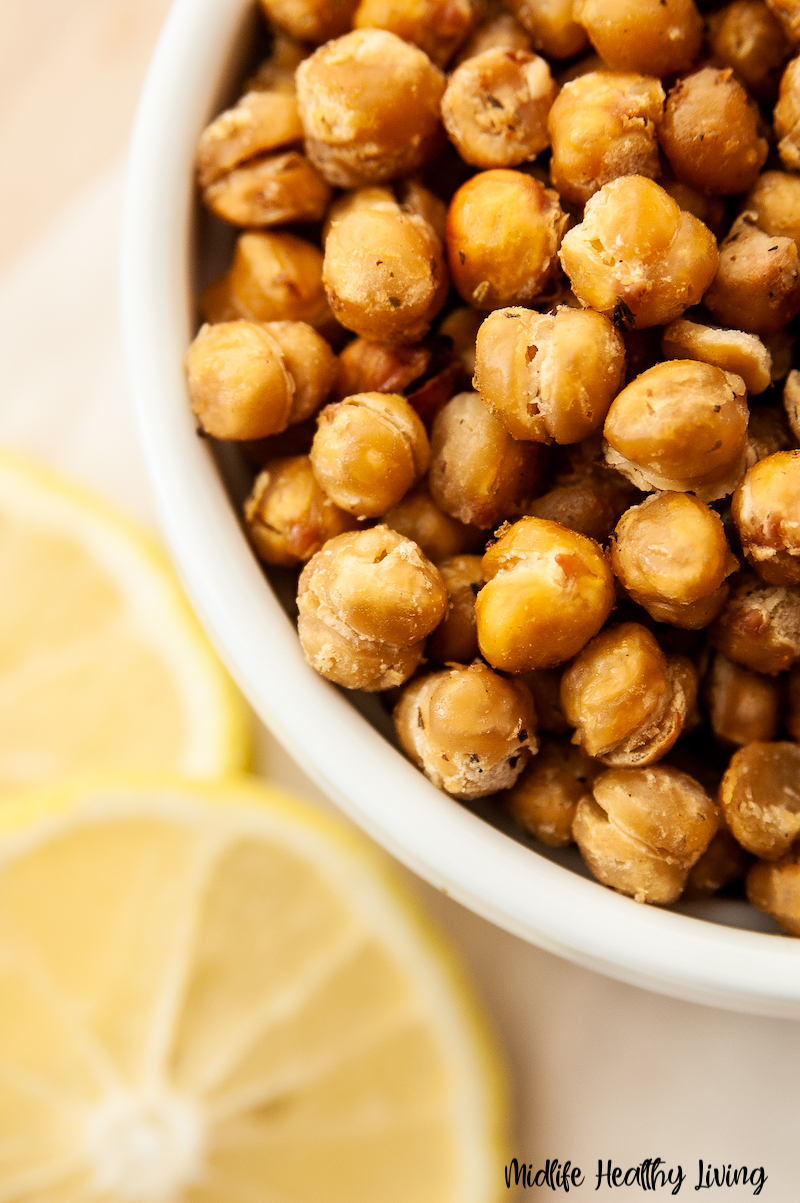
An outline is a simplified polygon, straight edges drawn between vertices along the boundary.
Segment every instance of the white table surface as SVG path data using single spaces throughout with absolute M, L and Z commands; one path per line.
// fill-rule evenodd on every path
M 0 0 L 0 213 L 0 442 L 23 448 L 97 489 L 155 530 L 158 524 L 134 432 L 124 383 L 116 305 L 116 252 L 125 142 L 136 93 L 167 0 Z M 753 1198 L 753 1186 L 694 1193 L 699 1163 L 763 1166 L 769 1178 L 759 1197 L 772 1203 L 798 1203 L 800 1196 L 800 1024 L 745 1016 L 689 1004 L 629 987 L 553 957 L 491 926 L 415 879 L 415 886 L 459 950 L 495 1023 L 513 1078 L 516 1106 L 515 1154 L 538 1169 L 550 1157 L 580 1165 L 587 1177 L 578 1198 L 650 1199 L 639 1187 L 594 1190 L 599 1158 L 625 1168 L 655 1156 L 687 1174 L 679 1196 L 732 1200 Z M 327 807 L 331 806 L 263 728 L 258 729 L 258 771 L 272 780 Z M 520 1196 L 549 1197 L 548 1187 Z

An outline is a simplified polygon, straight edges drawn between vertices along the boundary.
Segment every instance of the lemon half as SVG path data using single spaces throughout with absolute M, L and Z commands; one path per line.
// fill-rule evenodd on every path
M 0 1200 L 22 1203 L 487 1203 L 501 1195 L 504 1108 L 502 1079 L 492 1045 L 460 973 L 374 853 L 338 825 L 254 782 L 82 784 L 15 798 L 0 814 Z

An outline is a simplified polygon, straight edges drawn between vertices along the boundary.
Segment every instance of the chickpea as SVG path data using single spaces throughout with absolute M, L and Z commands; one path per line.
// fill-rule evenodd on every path
M 791 45 L 780 22 L 762 0 L 733 0 L 722 8 L 708 15 L 710 48 L 715 61 L 732 68 L 753 96 L 764 103 L 773 103 L 777 95 L 779 80 L 786 62 L 791 54 Z
M 719 249 L 719 266 L 715 277 L 704 297 L 704 304 L 718 321 L 726 325 L 760 335 L 778 332 L 800 311 L 800 262 L 794 239 L 766 234 L 756 226 L 756 213 L 745 211 L 737 219 Z
M 286 366 L 293 379 L 295 387 L 289 419 L 290 424 L 300 423 L 315 414 L 331 392 L 337 377 L 338 368 L 337 359 L 327 341 L 305 321 L 275 321 L 262 323 L 280 348 Z
M 800 851 L 792 851 L 776 862 L 757 861 L 749 871 L 746 881 L 746 891 L 749 901 L 759 909 L 771 916 L 780 927 L 790 935 L 800 935 Z
M 752 187 L 767 156 L 768 145 L 758 132 L 758 110 L 743 87 L 734 79 L 731 67 L 721 70 L 707 67 L 679 80 L 669 92 L 659 132 L 660 143 L 677 177 L 701 191 L 718 195 L 727 195 L 743 192 Z
M 440 242 L 444 244 L 446 237 L 447 206 L 444 200 L 414 178 L 398 181 L 394 187 L 402 211 L 412 216 L 423 218 L 433 230 Z
M 722 824 L 712 839 L 707 849 L 689 872 L 683 898 L 689 900 L 710 897 L 729 884 L 744 878 L 751 862 L 751 857 L 738 843 L 728 829 Z
M 485 529 L 492 528 L 517 509 L 525 496 L 535 492 L 542 472 L 541 451 L 538 445 L 516 441 L 500 422 L 489 413 L 477 393 L 464 392 L 455 396 L 441 409 L 434 420 L 431 433 L 431 464 L 429 478 L 431 495 L 442 510 L 465 524 Z
M 800 371 L 794 369 L 787 375 L 783 393 L 783 406 L 791 432 L 795 440 L 800 444 Z
M 444 67 L 458 47 L 474 27 L 480 15 L 480 6 L 477 0 L 360 0 L 354 19 L 354 28 L 376 28 L 388 30 L 399 37 L 420 47 L 438 67 Z
M 287 32 L 297 40 L 319 44 L 346 32 L 350 28 L 359 0 L 258 0 L 269 24 Z
M 800 7 L 797 0 L 768 0 L 768 6 L 778 19 L 786 35 L 794 46 L 800 39 Z
M 766 171 L 761 173 L 745 198 L 743 209 L 754 214 L 754 222 L 760 230 L 769 235 L 789 238 L 800 244 L 800 178 L 792 173 L 781 171 Z
M 399 502 L 386 513 L 384 520 L 388 526 L 416 542 L 426 556 L 438 565 L 442 561 L 457 557 L 481 547 L 485 538 L 477 528 L 463 524 L 442 510 L 431 497 L 427 484 L 423 482 L 404 496 Z
M 711 724 L 715 736 L 723 745 L 737 747 L 756 741 L 773 741 L 777 735 L 780 698 L 778 686 L 774 680 L 728 660 L 725 656 L 717 651 L 704 687 Z
M 483 559 L 483 573 L 487 582 L 475 601 L 479 644 L 484 658 L 497 669 L 515 673 L 556 666 L 575 655 L 600 630 L 614 604 L 613 576 L 602 550 L 592 541 L 555 523 L 527 516 L 512 525 L 501 528 L 497 542 L 490 547 Z
M 449 340 L 454 354 L 468 379 L 472 380 L 475 369 L 475 354 L 477 334 L 483 320 L 483 315 L 470 307 L 464 306 L 451 311 L 439 325 L 439 335 Z
M 479 25 L 461 46 L 455 59 L 456 67 L 467 59 L 489 50 L 497 48 L 513 51 L 529 52 L 533 49 L 531 37 L 515 17 L 509 12 L 497 9 L 491 13 L 484 22 Z
M 431 348 L 422 344 L 407 345 L 378 342 L 357 337 L 340 352 L 336 394 L 339 400 L 356 393 L 376 391 L 380 392 L 403 393 L 405 389 L 426 372 L 432 358 Z
M 469 664 L 479 656 L 475 615 L 475 597 L 484 583 L 480 555 L 463 554 L 441 561 L 437 565 L 448 592 L 448 609 L 442 621 L 429 638 L 426 650 L 427 656 L 442 663 L 452 663 Z
M 681 209 L 693 215 L 712 231 L 717 239 L 722 238 L 729 228 L 730 222 L 727 205 L 723 198 L 706 194 L 675 178 L 669 170 L 667 165 L 667 170 L 663 171 L 659 182 L 661 187 L 674 199 Z
M 680 896 L 689 872 L 709 845 L 718 827 L 717 809 L 701 785 L 689 775 L 667 766 L 657 765 L 645 768 L 611 768 L 600 774 L 592 784 L 593 800 L 583 800 L 578 805 L 573 825 L 573 833 L 583 857 L 594 876 L 607 885 L 642 902 L 665 905 L 675 901 Z
M 657 128 L 662 116 L 665 94 L 658 79 L 643 75 L 600 70 L 589 72 L 564 85 L 550 111 L 548 126 L 552 146 L 551 175 L 553 185 L 562 197 L 581 206 L 604 185 L 619 177 L 632 174 L 654 178 L 660 174 Z
M 548 146 L 547 118 L 557 92 L 548 64 L 541 57 L 526 52 L 495 48 L 467 60 L 452 73 L 442 100 L 442 120 L 449 136 L 464 161 L 483 168 L 513 167 L 527 160 L 532 160 Z
M 357 208 L 332 221 L 325 245 L 323 279 L 330 306 L 341 324 L 368 339 L 392 342 L 413 342 L 423 338 L 447 297 L 448 276 L 441 244 L 432 228 L 423 218 L 403 213 L 397 204 L 392 211 L 381 208 Z
M 748 453 L 747 460 L 749 467 L 777 453 L 786 451 L 796 447 L 788 424 L 785 412 L 776 406 L 765 405 L 754 408 L 751 412 L 748 430 Z
M 258 476 L 243 508 L 249 537 L 259 557 L 264 563 L 288 567 L 303 563 L 319 550 L 328 539 L 357 527 L 357 520 L 330 501 L 315 480 L 308 455 L 273 459 Z
M 561 708 L 560 685 L 562 673 L 560 668 L 553 669 L 540 669 L 527 673 L 520 674 L 519 677 L 529 688 L 534 701 L 540 729 L 555 735 L 566 735 L 571 729 Z
M 188 350 L 185 360 L 188 388 L 192 409 L 204 431 L 216 438 L 228 440 L 258 439 L 282 430 L 287 426 L 290 417 L 295 387 L 278 343 L 264 326 L 253 322 L 236 321 L 203 326 Z
M 286 320 L 304 321 L 318 329 L 330 321 L 331 315 L 322 284 L 322 254 L 312 243 L 286 232 L 246 232 L 239 237 L 228 279 L 230 302 L 239 316 L 262 322 Z
M 703 21 L 693 0 L 639 0 L 634 7 L 626 0 L 577 0 L 574 6 L 575 19 L 584 27 L 595 50 L 612 70 L 638 72 L 663 77 L 689 70 L 701 49 L 703 34 Z
M 244 227 L 261 227 L 297 222 L 312 222 L 322 220 L 333 192 L 306 157 L 293 150 L 282 154 L 261 156 L 251 160 L 207 186 L 203 193 L 203 200 L 207 207 L 225 222 Z
M 606 543 L 617 521 L 617 515 L 608 493 L 598 484 L 587 478 L 584 482 L 553 488 L 540 497 L 526 503 L 525 514 L 557 522 L 600 543 Z
M 714 277 L 718 263 L 717 243 L 708 229 L 692 215 L 680 210 L 676 202 L 656 183 L 644 177 L 633 175 L 619 178 L 603 186 L 586 204 L 583 222 L 565 234 L 559 256 L 579 302 L 637 328 L 669 323 L 700 300 Z
M 293 80 L 269 91 L 249 91 L 239 99 L 234 107 L 223 112 L 206 127 L 200 137 L 197 150 L 197 168 L 200 187 L 204 189 L 246 160 L 262 154 L 301 142 L 303 137 Z
M 744 575 L 734 587 L 721 614 L 708 631 L 708 642 L 731 660 L 756 672 L 773 676 L 790 668 L 800 661 L 800 588 L 765 585 L 755 576 Z
M 347 188 L 393 179 L 423 167 L 440 146 L 442 136 L 439 107 L 445 84 L 444 76 L 423 51 L 384 29 L 357 29 L 321 47 L 298 67 L 296 76 L 299 111 L 305 134 L 306 154 L 330 184 Z
M 735 752 L 723 777 L 720 788 L 720 801 L 727 825 L 738 842 L 747 850 L 764 860 L 775 861 L 785 854 L 800 834 L 800 745 L 788 742 L 752 742 Z
M 360 517 L 381 516 L 391 509 L 426 472 L 430 461 L 430 445 L 423 425 L 407 401 L 401 395 L 372 392 L 359 394 L 329 405 L 320 414 L 310 456 L 315 476 L 327 495 L 341 508 Z
M 549 739 L 542 743 L 536 756 L 523 770 L 518 780 L 503 797 L 503 804 L 518 824 L 542 843 L 552 847 L 563 847 L 573 842 L 572 824 L 578 804 L 581 800 L 590 796 L 591 783 L 599 768 L 583 750 L 565 741 Z
M 758 336 L 741 331 L 718 328 L 681 318 L 673 322 L 663 330 L 660 349 L 667 360 L 688 359 L 704 362 L 741 377 L 749 394 L 758 395 L 771 385 L 772 360 L 769 351 Z
M 516 439 L 542 442 L 575 443 L 588 436 L 601 425 L 622 383 L 625 358 L 624 342 L 608 318 L 595 312 L 559 306 L 554 313 L 544 314 L 521 308 L 494 310 L 479 328 L 476 345 L 475 384 L 489 410 L 498 417 Z
M 778 138 L 778 151 L 783 164 L 792 171 L 800 168 L 800 55 L 790 61 L 781 78 L 778 101 L 773 113 L 774 130 Z
M 279 90 L 295 91 L 295 72 L 297 67 L 310 52 L 309 47 L 278 28 L 273 28 L 269 54 L 260 63 L 246 82 L 245 89 L 254 91 Z
M 589 45 L 586 34 L 573 17 L 573 6 L 570 0 L 505 0 L 507 6 L 531 37 L 534 49 L 553 59 L 568 59 L 580 53 Z
M 732 511 L 747 560 L 760 578 L 769 584 L 786 585 L 800 585 L 800 450 L 778 452 L 763 459 L 749 469 L 733 496 Z
M 488 311 L 505 306 L 532 302 L 541 295 L 558 270 L 557 253 L 567 219 L 559 204 L 557 194 L 530 176 L 516 171 L 496 169 L 479 173 L 460 187 L 452 199 L 447 220 L 447 250 L 453 283 L 463 299 L 477 309 Z

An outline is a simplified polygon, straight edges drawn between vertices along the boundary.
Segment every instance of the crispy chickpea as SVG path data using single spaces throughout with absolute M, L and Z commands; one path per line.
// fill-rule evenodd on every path
M 723 198 L 706 194 L 675 178 L 670 171 L 666 170 L 662 174 L 659 181 L 661 187 L 674 199 L 681 209 L 691 213 L 710 229 L 717 239 L 722 238 L 729 228 L 730 222 L 727 205 Z
M 787 374 L 782 398 L 784 409 L 791 432 L 795 440 L 800 444 L 800 371 L 794 369 Z
M 263 325 L 244 320 L 202 327 L 186 354 L 185 363 L 191 406 L 203 430 L 216 438 L 228 440 L 258 439 L 283 430 L 289 422 L 295 387 L 278 343 Z
M 718 195 L 727 195 L 743 192 L 752 187 L 767 156 L 768 144 L 759 134 L 757 108 L 730 68 L 720 70 L 706 67 L 678 81 L 669 93 L 659 131 L 660 143 L 677 177 L 700 191 Z
M 763 405 L 755 408 L 751 411 L 748 429 L 748 452 L 747 461 L 749 467 L 777 453 L 791 450 L 796 446 L 784 411 L 773 405 Z
M 562 712 L 560 696 L 560 684 L 562 673 L 560 668 L 540 669 L 527 673 L 520 674 L 519 679 L 524 681 L 530 690 L 534 701 L 540 729 L 555 735 L 564 735 L 570 732 L 570 726 Z
M 483 557 L 483 573 L 487 582 L 475 601 L 479 644 L 485 659 L 496 668 L 515 673 L 556 666 L 575 655 L 599 631 L 615 603 L 612 572 L 600 547 L 590 540 L 553 522 L 527 516 L 514 524 L 500 530 L 498 540 Z
M 432 498 L 427 483 L 423 482 L 404 496 L 399 502 L 386 513 L 384 520 L 388 526 L 416 542 L 426 556 L 435 563 L 473 551 L 482 546 L 485 538 L 477 528 L 462 523 L 443 511 Z
M 442 136 L 439 107 L 445 84 L 444 76 L 423 51 L 384 29 L 357 29 L 321 47 L 298 67 L 296 76 L 299 111 L 305 134 L 306 153 L 330 184 L 347 188 L 393 179 L 423 167 L 438 149 Z
M 534 49 L 553 59 L 566 59 L 581 53 L 588 45 L 586 33 L 573 17 L 573 6 L 570 0 L 505 0 L 507 6 L 531 37 Z
M 658 765 L 645 768 L 611 768 L 600 774 L 592 784 L 593 799 L 579 802 L 573 826 L 573 835 L 590 870 L 601 882 L 639 901 L 664 905 L 675 901 L 680 896 L 689 871 L 709 845 L 718 827 L 717 809 L 701 785 L 689 775 L 667 766 Z
M 331 315 L 322 284 L 322 255 L 318 248 L 306 240 L 285 232 L 245 232 L 238 239 L 228 280 L 231 303 L 239 316 L 262 322 L 289 320 L 305 321 L 315 328 L 323 327 Z
M 404 213 L 397 204 L 393 209 L 364 207 L 353 209 L 331 223 L 325 245 L 323 281 L 331 308 L 341 324 L 368 339 L 392 342 L 416 342 L 428 332 L 431 321 L 441 308 L 447 296 L 448 276 L 441 244 L 432 227 L 421 217 Z
M 789 853 L 776 862 L 758 861 L 751 867 L 746 880 L 746 891 L 749 901 L 760 910 L 771 916 L 780 927 L 790 935 L 800 935 L 800 849 Z
M 481 556 L 472 554 L 463 554 L 438 562 L 437 565 L 448 592 L 448 609 L 442 621 L 429 638 L 426 650 L 427 657 L 443 663 L 469 664 L 479 656 L 475 616 L 475 598 L 483 583 Z
M 800 450 L 781 451 L 762 459 L 749 470 L 735 491 L 732 502 L 732 510 L 746 558 L 759 577 L 769 584 L 786 585 L 800 585 Z
M 503 797 L 503 804 L 518 824 L 542 843 L 552 847 L 563 847 L 573 842 L 572 824 L 578 804 L 583 798 L 590 797 L 591 782 L 600 768 L 581 748 L 562 740 L 548 739 L 542 743 L 536 756 L 523 770 L 518 780 Z
M 745 198 L 743 209 L 754 214 L 754 222 L 765 234 L 793 239 L 797 245 L 800 241 L 800 176 L 782 171 L 766 171 L 761 173 Z
M 466 376 L 471 380 L 475 370 L 475 353 L 477 334 L 484 316 L 467 305 L 451 311 L 441 322 L 438 329 L 439 335 L 450 340 L 453 354 L 461 365 Z
M 609 496 L 599 485 L 588 478 L 584 482 L 553 488 L 540 497 L 526 503 L 524 513 L 540 518 L 551 520 L 601 543 L 606 542 L 617 521 L 617 514 Z
M 510 12 L 493 9 L 487 19 L 479 25 L 460 47 L 455 59 L 455 65 L 459 65 L 464 61 L 488 50 L 497 48 L 514 51 L 530 52 L 533 48 L 531 37 L 519 22 Z
M 786 35 L 794 46 L 800 40 L 800 5 L 797 0 L 767 0 L 768 6 L 778 19 Z
M 536 492 L 542 469 L 541 450 L 538 445 L 516 441 L 501 423 L 489 413 L 477 393 L 464 392 L 455 396 L 436 414 L 431 431 L 431 463 L 429 485 L 432 496 L 440 508 L 463 523 L 485 529 L 492 528 L 517 509 L 525 496 Z
M 693 0 L 640 0 L 634 7 L 626 0 L 577 0 L 574 7 L 575 18 L 585 29 L 592 44 L 605 63 L 613 70 L 640 72 L 662 77 L 689 70 L 700 51 L 703 35 L 703 21 Z
M 713 623 L 708 632 L 709 643 L 733 661 L 760 673 L 774 676 L 800 662 L 800 588 L 767 585 L 754 576 L 744 575 L 734 587 L 718 619 Z
M 773 113 L 774 130 L 778 138 L 778 150 L 782 161 L 787 168 L 794 170 L 800 169 L 800 55 L 790 61 L 781 78 L 778 101 Z
M 537 747 L 535 713 L 529 692 L 523 684 L 501 678 L 479 660 L 468 667 L 455 666 L 416 680 L 406 687 L 394 711 L 395 726 L 403 749 L 437 787 L 463 799 L 481 797 L 512 785 Z
M 267 564 L 291 567 L 306 561 L 321 548 L 328 539 L 357 527 L 357 520 L 330 501 L 315 479 L 308 456 L 303 455 L 272 460 L 258 476 L 243 508 L 249 537 L 260 559 Z
M 207 186 L 203 192 L 203 201 L 212 212 L 229 223 L 244 227 L 265 227 L 288 223 L 316 222 L 323 218 L 333 192 L 306 157 L 294 150 L 280 154 L 262 156 L 250 160 Z
M 338 369 L 336 357 L 327 341 L 305 321 L 275 321 L 262 323 L 280 348 L 285 365 L 292 377 L 295 387 L 289 419 L 290 425 L 302 422 L 315 414 L 330 393 L 336 380 Z
M 788 742 L 753 742 L 735 752 L 723 777 L 720 788 L 720 801 L 727 824 L 735 838 L 744 848 L 764 860 L 773 861 L 783 856 L 800 834 L 800 745 Z
M 516 439 L 575 444 L 599 428 L 623 382 L 625 357 L 624 340 L 607 317 L 593 311 L 561 307 L 548 315 L 521 308 L 494 310 L 478 329 L 474 383 L 485 403 Z
M 381 392 L 404 393 L 408 386 L 426 372 L 432 358 L 431 348 L 422 344 L 405 345 L 378 342 L 357 337 L 340 352 L 336 390 L 337 400 L 356 393 L 377 391 Z
M 505 306 L 533 302 L 546 288 L 558 270 L 557 253 L 567 221 L 555 192 L 525 173 L 502 169 L 495 169 L 479 173 L 459 188 L 452 200 L 447 217 L 447 250 L 453 283 L 463 299 L 477 309 L 488 311 Z
M 766 103 L 774 102 L 783 68 L 791 53 L 791 45 L 780 22 L 762 0 L 733 0 L 717 11 L 708 15 L 708 23 L 710 48 L 715 61 L 732 68 L 753 96 Z
M 198 180 L 201 188 L 205 188 L 245 161 L 259 155 L 301 142 L 303 137 L 293 80 L 269 91 L 251 91 L 242 96 L 233 108 L 226 110 L 206 127 L 200 137 L 197 150 Z
M 708 229 L 691 214 L 680 210 L 676 202 L 653 181 L 639 175 L 623 176 L 602 187 L 586 204 L 583 222 L 565 234 L 559 256 L 579 302 L 637 328 L 668 323 L 700 300 L 714 277 L 718 263 L 717 243 Z
M 661 341 L 662 353 L 667 360 L 688 359 L 704 362 L 741 377 L 749 394 L 758 395 L 771 385 L 772 360 L 769 351 L 759 337 L 742 331 L 718 328 L 681 318 L 673 322 L 664 329 Z
M 757 227 L 755 213 L 746 210 L 737 218 L 719 249 L 719 266 L 715 277 L 704 297 L 704 304 L 718 321 L 726 325 L 761 335 L 779 332 L 800 310 L 800 261 L 794 239 L 768 234 Z
M 269 24 L 287 32 L 297 40 L 319 44 L 339 36 L 349 29 L 359 0 L 258 0 Z
M 737 747 L 756 741 L 769 741 L 775 739 L 778 727 L 780 696 L 776 681 L 733 662 L 717 651 L 714 657 L 704 688 L 711 726 L 716 737 L 724 746 Z
M 446 238 L 446 228 L 447 206 L 444 200 L 424 185 L 415 177 L 395 182 L 394 189 L 402 211 L 410 215 L 423 218 L 434 231 L 443 246 Z
M 480 6 L 477 0 L 360 0 L 353 23 L 355 28 L 376 28 L 388 30 L 405 40 L 419 46 L 438 67 L 444 67 L 476 23 L 480 14 Z
M 560 196 L 581 206 L 604 185 L 621 176 L 634 174 L 654 178 L 660 174 L 657 128 L 662 116 L 665 95 L 659 80 L 651 76 L 598 70 L 589 72 L 564 85 L 550 111 L 548 126 L 552 146 L 551 179 Z
M 452 73 L 442 100 L 442 120 L 449 136 L 464 161 L 483 168 L 513 167 L 525 161 L 533 159 L 548 146 L 547 118 L 557 92 L 548 64 L 541 57 L 525 52 L 495 48 L 467 60 Z
M 707 849 L 689 872 L 683 896 L 684 900 L 693 900 L 712 896 L 727 885 L 744 878 L 751 863 L 751 857 L 738 843 L 728 829 L 722 824 L 712 839 Z
M 328 496 L 341 508 L 360 517 L 381 516 L 391 509 L 426 472 L 430 461 L 430 447 L 424 425 L 402 395 L 371 392 L 355 395 L 321 410 L 310 456 L 315 476 Z
M 245 86 L 246 90 L 261 91 L 279 89 L 295 91 L 295 72 L 297 67 L 310 52 L 309 47 L 282 30 L 275 28 L 272 32 L 271 44 L 268 56 L 259 63 L 252 75 L 248 77 Z

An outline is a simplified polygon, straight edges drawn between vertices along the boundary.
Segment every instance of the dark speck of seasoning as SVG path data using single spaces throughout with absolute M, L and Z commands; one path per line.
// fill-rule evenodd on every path
M 459 251 L 459 258 L 462 265 L 464 265 L 466 260 L 466 257 L 464 252 L 463 251 Z
M 768 253 L 770 253 L 778 250 L 779 249 L 777 245 L 768 248 Z
M 698 140 L 703 141 L 704 139 L 704 134 L 702 133 L 701 132 L 698 136 Z
M 383 261 L 379 260 L 377 260 L 376 263 L 377 266 L 379 266 L 383 265 Z
M 518 738 L 520 742 L 525 742 L 529 737 L 528 733 L 526 729 L 522 729 L 518 734 Z
M 479 583 L 475 582 L 471 582 L 470 587 L 476 597 L 479 593 L 482 587 Z
M 473 752 L 469 757 L 470 763 L 478 763 L 479 759 L 478 755 Z
M 400 299 L 391 295 L 388 299 L 393 307 L 398 308 L 402 303 Z
M 514 769 L 518 763 L 519 757 L 518 755 L 514 755 L 509 759 L 508 763 L 510 768 Z
M 503 108 L 502 102 L 500 102 L 497 98 L 490 94 L 486 96 L 488 102 L 492 107 L 499 108 Z
M 625 301 L 618 296 L 613 310 L 612 319 L 615 325 L 623 328 L 634 329 L 636 324 L 634 315 Z
M 721 405 L 717 404 L 712 408 L 714 408 L 714 412 L 716 413 L 720 412 L 721 408 Z
M 441 756 L 441 757 L 444 761 L 449 762 L 449 757 L 444 752 Z
M 425 727 L 424 721 L 421 712 L 418 712 L 417 724 L 419 728 L 424 729 Z

